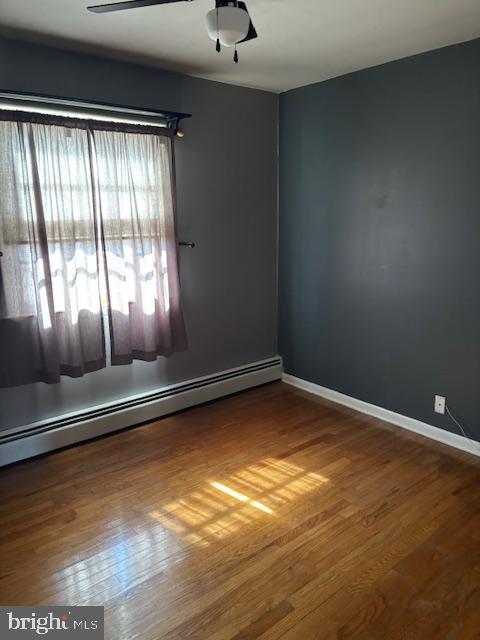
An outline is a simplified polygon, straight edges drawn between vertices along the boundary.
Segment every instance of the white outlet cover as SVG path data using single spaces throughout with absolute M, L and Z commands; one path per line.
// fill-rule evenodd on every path
M 446 398 L 442 396 L 436 395 L 435 398 L 434 404 L 434 408 L 435 412 L 441 414 L 445 414 L 445 412 Z

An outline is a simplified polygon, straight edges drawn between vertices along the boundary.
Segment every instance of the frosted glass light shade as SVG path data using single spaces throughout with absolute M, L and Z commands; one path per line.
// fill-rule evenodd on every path
M 208 35 L 212 40 L 216 41 L 218 37 L 222 45 L 229 47 L 243 40 L 247 35 L 249 30 L 250 20 L 248 13 L 244 10 L 238 7 L 232 6 L 223 6 L 208 12 L 206 19 Z M 217 23 L 217 11 L 218 13 L 218 26 Z

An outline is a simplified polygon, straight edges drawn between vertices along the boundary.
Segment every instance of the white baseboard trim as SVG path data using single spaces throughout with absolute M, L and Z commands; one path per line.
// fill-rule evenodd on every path
M 147 393 L 128 397 L 116 402 L 100 405 L 81 411 L 63 415 L 47 420 L 0 432 L 0 467 L 108 433 L 156 419 L 180 410 L 273 381 L 281 379 L 282 369 L 282 360 L 276 357 L 166 387 Z
M 363 401 L 288 374 L 284 373 L 281 379 L 286 383 L 326 399 L 348 407 L 426 437 L 480 457 L 480 443 L 406 416 Z

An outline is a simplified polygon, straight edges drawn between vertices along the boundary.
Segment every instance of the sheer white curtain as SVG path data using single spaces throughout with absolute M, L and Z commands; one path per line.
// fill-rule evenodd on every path
M 57 118 L 22 115 L 8 116 L 4 113 L 0 122 L 0 249 L 4 254 L 0 261 L 0 386 L 11 386 L 35 381 L 58 382 L 61 375 L 76 377 L 106 366 L 103 308 L 108 314 L 113 364 L 128 364 L 134 359 L 151 360 L 186 348 L 186 336 L 181 308 L 175 218 L 173 149 L 171 138 L 145 128 L 134 128 Z
M 167 355 L 186 348 L 185 330 L 180 304 L 180 293 L 174 211 L 174 180 L 172 156 L 172 142 L 169 137 L 142 133 L 93 131 L 93 135 L 98 179 L 98 194 L 107 284 L 112 353 L 112 364 L 126 364 L 134 359 L 153 360 L 159 355 Z
M 36 123 L 1 121 L 0 126 L 0 248 L 4 254 L 0 261 L 0 385 L 7 386 L 37 381 L 56 383 L 62 374 L 76 377 L 105 366 L 105 351 L 100 298 L 98 252 L 95 205 L 93 196 L 88 131 Z

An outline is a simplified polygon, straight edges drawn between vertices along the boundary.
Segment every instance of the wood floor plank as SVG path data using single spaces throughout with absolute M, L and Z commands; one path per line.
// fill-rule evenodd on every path
M 96 604 L 105 606 L 106 638 L 125 640 L 255 640 L 342 639 L 369 640 L 480 640 L 480 460 L 277 382 L 141 426 L 0 470 L 0 602 L 8 604 Z

